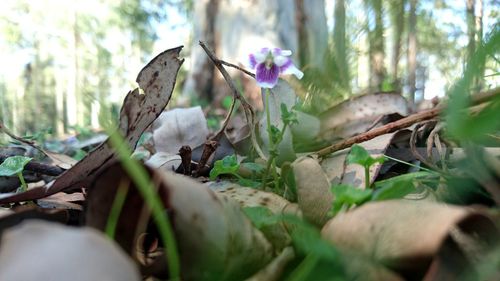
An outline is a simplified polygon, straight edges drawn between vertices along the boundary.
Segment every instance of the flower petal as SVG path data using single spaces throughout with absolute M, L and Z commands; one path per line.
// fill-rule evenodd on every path
M 281 68 L 281 67 L 290 63 L 292 63 L 291 62 L 290 58 L 284 56 L 278 55 L 280 56 L 275 56 L 273 60 L 276 65 Z
M 274 48 L 273 51 L 273 55 L 276 56 L 290 56 L 292 54 L 291 50 L 283 50 L 279 48 Z
M 249 54 L 248 59 L 248 65 L 251 69 L 255 69 L 256 65 L 257 65 L 257 61 L 255 55 L 253 54 Z
M 303 76 L 304 75 L 302 71 L 301 71 L 293 64 L 291 60 L 288 61 L 288 62 L 280 67 L 280 73 L 285 74 L 291 74 L 295 75 L 298 79 L 301 79 Z
M 277 84 L 280 71 L 278 66 L 274 64 L 272 64 L 270 68 L 266 67 L 265 63 L 261 63 L 257 65 L 256 70 L 256 80 L 258 85 L 263 88 L 272 88 Z

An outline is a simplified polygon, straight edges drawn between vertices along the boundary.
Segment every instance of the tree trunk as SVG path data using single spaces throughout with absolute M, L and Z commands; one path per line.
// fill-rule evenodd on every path
M 416 81 L 416 69 L 417 47 L 417 40 L 416 35 L 417 31 L 416 26 L 416 8 L 417 0 L 410 0 L 410 5 L 408 25 L 408 89 L 409 87 L 408 99 L 409 105 L 411 109 L 415 109 L 415 103 Z
M 476 37 L 475 39 L 477 46 L 481 46 L 482 42 L 483 34 L 483 0 L 476 0 L 476 8 L 475 25 Z M 484 77 L 485 65 L 483 64 L 484 65 L 480 65 L 480 69 L 477 78 L 476 86 L 476 90 L 477 92 L 481 91 L 484 86 Z
M 392 80 L 393 86 L 396 91 L 400 91 L 401 87 L 398 69 L 401 53 L 402 36 L 404 29 L 404 22 L 405 6 L 406 0 L 392 0 L 391 3 L 391 16 L 393 28 L 393 40 L 391 66 Z
M 384 63 L 385 59 L 384 40 L 383 9 L 382 0 L 366 0 L 366 4 L 368 7 L 368 12 L 367 23 L 370 45 L 370 49 L 371 87 L 375 88 L 378 92 L 382 89 L 382 85 L 384 81 L 386 72 Z M 374 25 L 370 23 L 370 18 L 374 19 Z
M 476 29 L 475 20 L 475 15 L 474 10 L 475 4 L 475 0 L 466 0 L 466 8 L 467 30 L 468 35 L 467 56 L 467 61 L 470 61 L 475 51 L 476 34 L 475 29 Z
M 344 88 L 349 89 L 350 84 L 350 80 L 349 69 L 347 61 L 346 42 L 346 25 L 345 4 L 345 0 L 335 0 L 334 17 L 334 28 L 333 35 L 335 51 L 335 57 L 338 64 L 339 74 L 341 77 L 342 84 Z
M 299 43 L 300 47 L 299 51 L 302 65 L 319 69 L 325 69 L 324 61 L 328 45 L 328 37 L 327 22 L 325 12 L 325 4 L 324 0 L 307 0 L 306 4 L 304 0 L 298 0 L 296 3 L 296 10 L 298 14 L 301 14 L 301 20 L 297 28 L 299 31 Z
M 190 72 L 183 90 L 184 95 L 200 95 L 202 89 L 209 89 L 212 82 L 212 93 L 222 93 L 227 92 L 227 86 L 218 73 L 211 70 L 203 70 L 203 66 L 213 68 L 205 53 L 198 44 L 199 40 L 207 41 L 207 45 L 214 50 L 221 59 L 237 64 L 246 62 L 249 53 L 256 51 L 259 47 L 278 47 L 292 50 L 295 56 L 298 49 L 297 31 L 295 19 L 295 5 L 291 5 L 289 0 L 270 1 L 266 0 L 243 0 L 239 1 L 223 0 L 205 0 L 196 2 L 194 14 L 194 31 Z M 228 69 L 232 75 L 238 75 L 242 79 L 246 94 L 250 95 L 250 99 L 260 103 L 260 89 L 256 87 L 255 81 L 247 84 L 248 78 L 235 71 Z M 211 20 L 213 25 L 208 24 Z

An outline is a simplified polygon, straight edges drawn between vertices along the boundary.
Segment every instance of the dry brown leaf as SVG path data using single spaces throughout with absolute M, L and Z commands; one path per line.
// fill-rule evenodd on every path
M 499 233 L 489 219 L 474 209 L 422 201 L 391 200 L 391 201 L 368 203 L 349 212 L 340 214 L 328 222 L 322 229 L 322 236 L 337 246 L 372 258 L 401 273 L 408 274 L 415 274 L 423 276 L 434 256 L 438 254 L 445 240 L 462 221 L 472 218 L 474 223 L 469 224 L 476 230 L 487 229 L 486 233 L 482 232 L 476 233 L 486 241 L 490 241 L 490 236 L 498 237 Z
M 23 223 L 4 232 L 1 239 L 0 256 L 0 280 L 49 280 L 58 281 L 73 280 L 77 281 L 100 280 L 120 281 L 135 280 L 142 280 L 134 264 L 115 243 L 93 229 L 69 227 L 56 223 L 31 220 Z
M 336 139 L 349 137 L 366 131 L 382 116 L 396 113 L 403 116 L 407 115 L 409 111 L 406 101 L 401 95 L 392 93 L 377 93 L 355 97 L 340 104 L 335 106 L 321 114 L 320 118 L 321 122 L 320 134 L 322 139 L 331 141 Z
M 287 247 L 271 262 L 264 268 L 251 277 L 245 280 L 248 281 L 271 281 L 280 280 L 281 277 L 288 263 L 294 259 L 295 255 L 294 251 L 292 247 Z
M 156 152 L 164 152 L 172 154 L 177 154 L 179 150 L 182 146 L 187 145 L 194 148 L 204 143 L 209 133 L 205 116 L 200 106 L 187 108 L 178 108 L 164 112 L 163 112 L 153 124 L 153 135 Z
M 247 277 L 265 265 L 272 257 L 272 247 L 260 231 L 256 230 L 235 202 L 226 198 L 220 197 L 204 185 L 190 178 L 177 174 L 150 169 L 153 181 L 159 185 L 159 195 L 167 209 L 173 226 L 181 260 L 181 269 L 183 280 L 199 280 L 208 276 L 231 280 Z M 130 181 L 120 165 L 115 164 L 95 179 L 95 185 L 89 190 L 86 220 L 89 225 L 104 230 L 108 215 L 117 188 L 121 180 Z M 140 234 L 147 229 L 137 231 L 138 225 L 148 225 L 149 216 L 142 218 L 140 214 L 144 206 L 144 202 L 134 185 L 130 185 L 126 200 L 118 222 L 116 241 L 131 254 L 135 253 L 135 242 Z M 151 234 L 157 233 L 151 226 L 147 231 Z M 161 270 L 167 270 L 164 265 Z
M 309 157 L 301 157 L 292 163 L 293 172 L 294 172 L 297 191 L 298 204 L 305 218 L 318 225 L 323 225 L 328 218 L 328 212 L 332 206 L 333 196 L 330 190 L 330 184 L 328 179 L 317 160 Z
M 158 117 L 169 101 L 176 81 L 177 73 L 184 60 L 178 58 L 182 47 L 178 47 L 163 52 L 157 56 L 141 70 L 136 80 L 145 94 L 140 94 L 139 88 L 129 92 L 124 101 L 120 114 L 119 132 L 124 136 L 126 142 L 133 151 L 141 135 L 152 122 Z M 73 188 L 80 188 L 87 185 L 89 180 L 100 170 L 104 169 L 111 164 L 116 157 L 115 153 L 108 140 L 90 153 L 83 159 L 56 179 L 52 185 L 41 188 L 35 188 L 19 194 L 3 194 L 0 198 L 0 204 L 14 202 L 38 199 L 61 191 Z

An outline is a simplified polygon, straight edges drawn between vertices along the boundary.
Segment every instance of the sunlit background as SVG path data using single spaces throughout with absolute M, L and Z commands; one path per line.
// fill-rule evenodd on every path
M 2 123 L 21 134 L 31 134 L 42 131 L 51 131 L 56 135 L 67 134 L 80 127 L 99 128 L 99 112 L 104 106 L 118 109 L 126 93 L 136 86 L 134 81 L 138 72 L 150 59 L 163 50 L 181 45 L 185 46 L 182 54 L 186 59 L 180 75 L 173 102 L 182 105 L 221 102 L 215 80 L 219 77 L 213 74 L 197 44 L 198 40 L 206 40 L 221 58 L 236 63 L 244 63 L 246 53 L 263 45 L 275 45 L 293 50 L 296 62 L 306 74 L 305 79 L 295 84 L 301 97 L 313 112 L 318 112 L 351 95 L 380 91 L 398 91 L 413 100 L 411 92 L 415 93 L 415 102 L 445 95 L 447 90 L 460 76 L 474 43 L 477 48 L 481 39 L 498 27 L 499 3 L 495 0 L 439 0 L 433 1 L 397 0 L 294 0 L 257 1 L 201 0 L 197 1 L 139 0 L 73 0 L 2 0 L 0 15 L 0 114 Z M 495 87 L 500 83 L 498 76 L 499 64 L 498 58 L 487 61 L 480 89 Z M 414 91 L 409 80 L 412 70 L 408 67 L 410 35 L 416 37 L 416 57 Z M 411 3 L 415 3 L 414 19 L 417 24 L 411 25 Z M 199 73 L 209 73 L 209 77 L 200 82 Z M 373 59 L 382 61 L 378 66 Z

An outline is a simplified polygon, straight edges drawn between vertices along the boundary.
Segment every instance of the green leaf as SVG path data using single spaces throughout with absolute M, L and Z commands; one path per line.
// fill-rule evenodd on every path
M 11 156 L 13 157 L 9 157 L 1 164 L 0 165 L 0 176 L 11 176 L 16 175 L 24 170 L 25 165 L 30 162 L 32 158 L 21 156 Z
M 217 176 L 221 175 L 222 174 L 231 174 L 236 175 L 238 170 L 240 166 L 237 161 L 236 155 L 229 155 L 220 160 L 215 161 L 214 166 L 210 172 L 210 180 L 215 180 Z
M 277 223 L 278 219 L 268 208 L 260 206 L 255 206 L 257 207 L 243 207 L 242 209 L 245 214 L 250 220 L 254 225 L 256 228 L 261 229 L 266 226 L 273 225 Z
M 338 185 L 332 187 L 331 191 L 334 195 L 334 200 L 332 208 L 334 214 L 338 212 L 342 207 L 344 205 L 350 206 L 356 204 L 354 205 L 359 205 L 367 201 L 371 198 L 373 190 L 369 189 L 364 190 L 347 185 Z
M 254 181 L 250 179 L 240 178 L 238 178 L 238 184 L 242 186 L 254 188 L 257 188 L 261 186 L 262 184 L 259 182 Z
M 385 157 L 381 156 L 381 157 L 374 158 L 370 156 L 370 155 L 366 150 L 366 149 L 359 145 L 356 144 L 351 147 L 351 150 L 347 158 L 347 162 L 350 164 L 358 164 L 368 168 L 374 164 L 377 163 L 382 163 L 385 161 Z
M 408 194 L 415 190 L 412 180 L 405 179 L 398 181 L 394 181 L 386 184 L 381 188 L 375 191 L 373 195 L 372 201 L 378 201 L 402 198 Z
M 285 124 L 298 124 L 298 120 L 296 112 L 292 109 L 291 111 L 288 111 L 287 106 L 283 103 L 281 103 L 280 108 L 281 112 L 281 116 L 282 120 Z
M 253 162 L 245 162 L 240 164 L 240 166 L 243 168 L 245 168 L 257 174 L 259 174 L 263 172 L 265 168 L 264 166 Z

